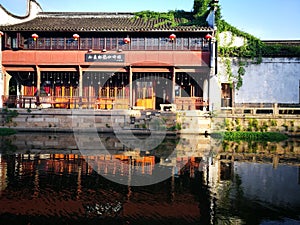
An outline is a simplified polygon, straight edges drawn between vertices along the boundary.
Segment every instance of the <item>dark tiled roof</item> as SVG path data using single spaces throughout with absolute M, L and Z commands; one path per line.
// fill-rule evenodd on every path
M 173 27 L 170 23 L 163 23 L 162 19 L 145 20 L 141 18 L 135 18 L 134 13 L 63 13 L 48 12 L 46 13 L 40 13 L 34 20 L 19 24 L 0 27 L 1 31 L 79 31 L 90 31 L 88 32 L 106 31 L 110 32 L 123 31 L 153 31 L 151 32 L 160 31 L 187 31 L 191 32 L 204 31 L 211 31 L 211 28 L 207 27 L 193 26 L 177 26 Z M 175 21 L 180 23 L 180 18 Z
M 266 44 L 267 45 L 278 45 L 293 46 L 300 46 L 300 40 L 263 40 L 262 42 Z

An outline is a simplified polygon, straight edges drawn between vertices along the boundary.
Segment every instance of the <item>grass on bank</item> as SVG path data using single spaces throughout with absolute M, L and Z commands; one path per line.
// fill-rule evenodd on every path
M 0 136 L 7 136 L 15 134 L 17 132 L 13 129 L 9 128 L 0 128 Z
M 234 131 L 227 131 L 223 132 L 217 132 L 212 134 L 212 137 L 229 141 L 250 141 L 269 142 L 279 142 L 288 139 L 288 136 L 284 134 L 275 132 L 252 132 Z

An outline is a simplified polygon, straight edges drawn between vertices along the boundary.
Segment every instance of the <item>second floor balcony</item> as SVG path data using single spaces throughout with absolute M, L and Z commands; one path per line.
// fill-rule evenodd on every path
M 160 51 L 158 50 L 167 51 L 209 51 L 209 42 L 205 38 L 199 37 L 179 37 L 174 40 L 171 40 L 167 37 L 135 37 L 129 38 L 130 42 L 126 43 L 124 41 L 124 37 L 84 37 L 76 39 L 72 37 L 40 37 L 35 40 L 32 38 L 25 38 L 20 35 L 15 38 L 7 36 L 5 42 L 4 49 L 9 49 L 38 50 L 93 50 L 108 51 L 112 50 L 123 51 Z

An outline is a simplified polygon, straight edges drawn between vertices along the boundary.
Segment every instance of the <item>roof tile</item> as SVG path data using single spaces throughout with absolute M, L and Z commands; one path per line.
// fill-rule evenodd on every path
M 53 12 L 49 13 L 40 13 L 38 17 L 30 21 L 19 24 L 0 27 L 1 31 L 91 31 L 136 31 L 170 31 L 168 30 L 177 31 L 209 31 L 212 29 L 208 27 L 192 26 L 178 26 L 172 27 L 171 23 L 160 23 L 164 21 L 162 19 L 150 20 L 145 20 L 141 18 L 135 18 L 133 13 L 56 13 Z M 180 22 L 180 19 L 176 19 L 176 22 Z

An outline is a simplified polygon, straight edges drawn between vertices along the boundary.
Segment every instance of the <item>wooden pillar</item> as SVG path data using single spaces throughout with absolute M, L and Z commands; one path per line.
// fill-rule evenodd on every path
M 172 98 L 171 103 L 174 104 L 175 104 L 175 93 L 176 79 L 176 74 L 175 67 L 173 67 L 172 70 Z
M 117 91 L 118 93 L 118 91 L 117 87 L 115 85 L 114 90 L 114 96 L 116 100 L 118 96 Z
M 82 105 L 83 89 L 83 73 L 82 68 L 79 64 L 78 71 L 79 75 L 78 80 L 79 78 L 78 82 L 79 94 L 78 92 L 79 98 L 79 108 L 82 109 Z M 76 105 L 75 103 L 75 107 L 76 109 Z
M 130 108 L 134 107 L 133 106 L 133 75 L 131 65 L 129 68 L 129 98 Z
M 98 95 L 99 98 L 103 97 L 102 96 L 102 88 L 103 87 L 99 86 Z
M 82 97 L 83 95 L 83 73 L 82 68 L 83 67 L 79 66 L 79 72 L 78 70 L 79 74 L 79 97 Z
M 65 95 L 65 86 L 62 86 L 61 90 L 62 88 L 62 92 L 61 96 L 64 97 Z
M 110 93 L 109 93 L 110 91 L 110 87 L 108 86 L 107 85 L 106 90 L 107 94 L 106 92 L 106 98 L 109 98 L 110 97 Z
M 39 66 L 36 66 L 37 80 L 37 85 L 36 83 L 37 88 L 36 93 L 37 96 L 40 96 L 41 80 L 41 72 Z

